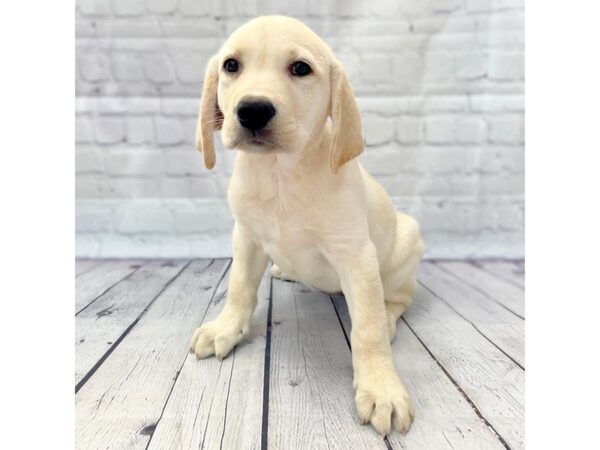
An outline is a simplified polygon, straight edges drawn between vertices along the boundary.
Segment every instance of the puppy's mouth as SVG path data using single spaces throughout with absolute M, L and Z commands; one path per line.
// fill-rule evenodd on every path
M 241 132 L 237 141 L 235 147 L 241 150 L 258 151 L 262 151 L 273 148 L 276 144 L 276 141 L 274 137 L 274 133 L 268 129 L 263 130 Z

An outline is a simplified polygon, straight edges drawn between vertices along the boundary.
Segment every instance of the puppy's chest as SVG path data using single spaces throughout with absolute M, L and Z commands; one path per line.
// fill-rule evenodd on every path
M 290 192 L 276 183 L 265 182 L 254 189 L 250 189 L 230 196 L 230 203 L 237 220 L 253 233 L 265 251 L 277 263 L 281 266 L 295 266 L 307 264 L 311 260 L 321 258 L 318 248 L 318 228 L 323 219 L 317 210 L 318 206 L 307 197 L 303 197 L 296 192 Z

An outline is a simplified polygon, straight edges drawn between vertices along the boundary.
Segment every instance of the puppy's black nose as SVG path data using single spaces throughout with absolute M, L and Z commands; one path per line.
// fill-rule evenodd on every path
M 239 122 L 242 126 L 252 131 L 256 131 L 264 128 L 275 114 L 276 110 L 270 101 L 244 101 L 240 103 L 237 110 L 237 114 Z

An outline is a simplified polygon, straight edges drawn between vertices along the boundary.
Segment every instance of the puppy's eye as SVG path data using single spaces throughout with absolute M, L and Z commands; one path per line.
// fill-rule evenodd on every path
M 239 69 L 239 65 L 238 61 L 232 58 L 226 59 L 223 65 L 224 70 L 228 72 L 233 73 L 237 72 Z
M 312 71 L 311 67 L 306 63 L 301 61 L 297 61 L 292 64 L 290 68 L 290 71 L 292 75 L 302 77 L 307 75 L 311 73 Z

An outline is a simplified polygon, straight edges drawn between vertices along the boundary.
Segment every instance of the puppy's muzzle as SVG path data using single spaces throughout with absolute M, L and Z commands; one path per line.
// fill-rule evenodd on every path
M 263 129 L 275 115 L 276 111 L 273 105 L 270 101 L 261 99 L 254 99 L 252 100 L 245 100 L 240 102 L 237 109 L 237 117 L 241 126 L 253 132 Z

